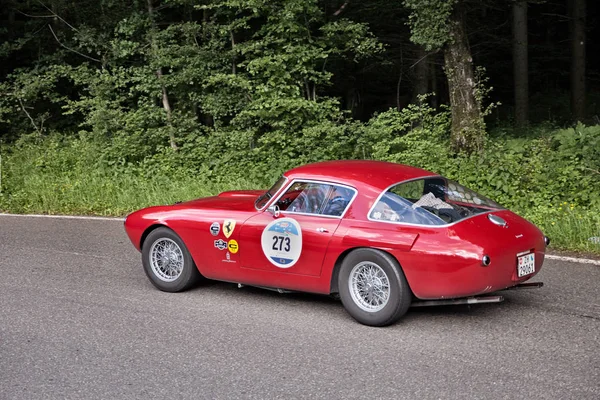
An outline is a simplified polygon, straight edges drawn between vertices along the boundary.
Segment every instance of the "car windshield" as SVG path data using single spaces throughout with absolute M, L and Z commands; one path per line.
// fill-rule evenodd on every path
M 369 215 L 369 219 L 395 222 L 425 225 L 443 225 L 459 221 L 488 211 L 502 209 L 502 207 L 493 201 L 457 183 L 442 177 L 433 177 L 401 183 L 392 187 L 384 193 L 373 207 Z
M 255 205 L 256 209 L 262 209 L 268 202 L 279 190 L 284 184 L 286 182 L 286 178 L 282 176 L 270 189 L 263 194 L 256 200 Z

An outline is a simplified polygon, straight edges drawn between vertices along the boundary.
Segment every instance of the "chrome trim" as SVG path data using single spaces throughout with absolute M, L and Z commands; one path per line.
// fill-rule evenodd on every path
M 431 178 L 443 178 L 447 183 L 448 179 L 440 175 L 430 175 L 398 182 L 389 186 L 385 189 L 382 192 L 377 198 L 369 210 L 367 214 L 367 220 L 375 222 L 388 223 L 398 225 L 421 227 L 436 228 L 446 228 L 465 221 L 478 216 L 485 215 L 488 213 L 508 210 L 505 208 L 501 208 L 487 211 L 480 214 L 473 215 L 451 223 L 440 225 L 434 225 L 418 224 L 394 221 L 387 221 L 374 219 L 370 217 L 370 215 L 377 204 L 385 194 L 388 190 L 397 185 L 414 181 L 419 180 Z
M 482 265 L 487 267 L 488 266 L 491 264 L 491 258 L 487 254 L 482 257 Z
M 488 220 L 494 224 L 495 224 L 502 227 L 506 227 L 508 226 L 507 222 L 503 218 L 493 214 L 488 214 L 487 216 Z
M 326 184 L 343 187 L 351 190 L 355 193 L 340 216 L 335 216 L 320 214 L 309 213 L 299 212 L 293 212 L 285 210 L 280 210 L 281 213 L 285 215 L 289 214 L 294 215 L 302 215 L 313 216 L 336 219 L 342 219 L 345 215 L 358 195 L 358 191 L 355 187 L 330 181 L 325 181 L 310 179 L 295 178 L 288 182 L 287 186 L 284 186 L 284 190 L 277 196 L 273 197 L 274 204 L 286 193 L 287 189 L 291 187 L 294 183 L 299 182 L 311 183 L 320 184 Z
M 544 286 L 543 282 L 526 282 L 503 289 L 504 290 L 529 289 L 538 288 L 540 288 Z
M 503 302 L 504 296 L 479 296 L 477 297 L 473 297 L 453 299 L 427 300 L 429 301 L 416 301 L 411 303 L 411 307 L 418 307 L 433 306 L 448 305 L 471 304 L 496 303 Z

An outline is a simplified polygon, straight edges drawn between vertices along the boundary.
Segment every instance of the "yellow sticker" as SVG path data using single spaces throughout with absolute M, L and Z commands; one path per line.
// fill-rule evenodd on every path
M 223 232 L 226 238 L 229 238 L 232 234 L 234 230 L 236 223 L 236 221 L 231 219 L 225 219 L 223 225 Z
M 233 239 L 228 242 L 228 250 L 233 254 L 237 253 L 239 249 L 239 248 L 238 244 L 236 240 Z

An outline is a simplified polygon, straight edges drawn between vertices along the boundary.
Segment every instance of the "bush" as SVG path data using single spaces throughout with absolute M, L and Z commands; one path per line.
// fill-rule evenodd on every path
M 314 123 L 296 132 L 273 130 L 260 134 L 254 131 L 229 128 L 198 133 L 175 151 L 166 145 L 137 163 L 111 156 L 111 143 L 92 140 L 83 134 L 76 138 L 54 134 L 42 139 L 38 136 L 24 137 L 12 146 L 2 148 L 3 164 L 0 210 L 16 212 L 61 213 L 120 215 L 151 204 L 164 204 L 215 194 L 222 190 L 266 188 L 285 170 L 305 163 L 330 159 L 372 158 L 422 167 L 463 183 L 531 220 L 552 238 L 555 247 L 599 251 L 599 246 L 587 240 L 600 234 L 600 127 L 579 125 L 569 129 L 534 129 L 528 138 L 514 137 L 507 131 L 490 134 L 483 152 L 469 155 L 452 153 L 449 149 L 449 115 L 443 111 L 437 113 L 423 105 L 410 107 L 400 112 L 393 110 L 379 114 L 367 123 L 343 120 Z

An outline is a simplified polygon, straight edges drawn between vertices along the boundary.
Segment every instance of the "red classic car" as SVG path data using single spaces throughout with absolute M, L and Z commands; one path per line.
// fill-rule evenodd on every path
M 144 269 L 151 282 L 160 290 L 174 292 L 187 289 L 203 278 L 286 291 L 298 291 L 339 295 L 346 310 L 359 322 L 375 326 L 388 325 L 398 320 L 410 306 L 502 301 L 502 296 L 479 296 L 514 287 L 540 287 L 541 283 L 523 284 L 538 272 L 542 265 L 548 240 L 536 226 L 487 198 L 455 182 L 423 169 L 385 162 L 357 160 L 320 162 L 299 167 L 286 172 L 268 191 L 228 191 L 215 196 L 172 205 L 145 208 L 129 215 L 125 222 L 126 231 L 134 246 L 141 252 Z

